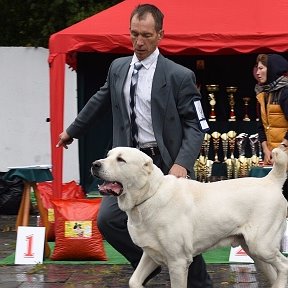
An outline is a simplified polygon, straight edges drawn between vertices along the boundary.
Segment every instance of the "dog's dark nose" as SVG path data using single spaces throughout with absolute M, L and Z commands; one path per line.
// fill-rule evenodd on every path
M 100 161 L 96 161 L 92 163 L 92 168 L 91 166 L 92 173 L 94 176 L 96 172 L 97 174 L 97 171 L 101 168 L 101 164 L 102 165 Z

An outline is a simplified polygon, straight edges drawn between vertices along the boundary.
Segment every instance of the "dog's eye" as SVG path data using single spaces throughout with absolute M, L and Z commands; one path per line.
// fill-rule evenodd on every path
M 119 156 L 118 158 L 117 156 L 117 160 L 118 162 L 122 162 L 126 163 L 126 162 L 123 158 Z

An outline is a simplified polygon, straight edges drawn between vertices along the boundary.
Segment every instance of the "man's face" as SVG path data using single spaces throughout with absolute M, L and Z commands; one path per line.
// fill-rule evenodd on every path
M 260 60 L 259 63 L 258 63 L 256 72 L 257 80 L 258 80 L 260 84 L 264 84 L 267 80 L 267 68 Z
M 148 12 L 143 19 L 139 19 L 137 14 L 133 16 L 131 20 L 130 27 L 130 33 L 134 51 L 137 57 L 140 61 L 143 60 L 153 53 L 157 47 L 159 42 L 163 36 L 163 29 L 156 33 L 155 26 L 155 22 L 153 16 Z

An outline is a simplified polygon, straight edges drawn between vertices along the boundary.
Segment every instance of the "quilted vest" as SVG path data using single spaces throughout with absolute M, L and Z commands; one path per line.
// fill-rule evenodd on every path
M 260 103 L 260 107 L 261 117 L 267 139 L 267 144 L 269 149 L 271 150 L 279 145 L 282 141 L 287 131 L 288 123 L 282 110 L 279 104 L 270 103 L 270 100 L 272 96 L 271 92 L 268 96 L 268 103 L 265 105 L 265 93 L 261 91 L 256 97 L 259 103 Z

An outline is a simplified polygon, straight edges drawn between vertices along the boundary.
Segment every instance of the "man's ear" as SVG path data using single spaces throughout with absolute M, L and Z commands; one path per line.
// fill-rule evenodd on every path
M 159 40 L 163 39 L 164 35 L 164 31 L 162 28 L 158 33 L 158 40 Z
M 151 173 L 153 169 L 153 163 L 152 159 L 149 159 L 144 163 L 143 168 L 146 172 L 147 171 L 148 174 L 152 174 Z

